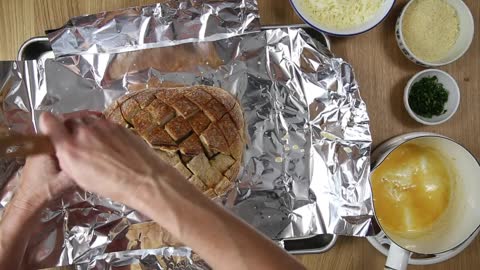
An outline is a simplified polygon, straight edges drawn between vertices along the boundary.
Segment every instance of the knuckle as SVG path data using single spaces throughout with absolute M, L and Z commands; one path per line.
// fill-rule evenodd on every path
M 104 119 L 100 119 L 95 122 L 95 127 L 103 131 L 110 131 L 114 129 L 115 127 L 112 123 Z
M 85 136 L 90 136 L 92 135 L 92 131 L 89 127 L 85 126 L 80 126 L 79 128 L 78 126 L 77 132 L 78 136 L 82 137 Z
M 77 140 L 81 143 L 87 142 L 92 140 L 95 136 L 95 132 L 91 127 L 85 126 L 79 126 L 77 130 Z

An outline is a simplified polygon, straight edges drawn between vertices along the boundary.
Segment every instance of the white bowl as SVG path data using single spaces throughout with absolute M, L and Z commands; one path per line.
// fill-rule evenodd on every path
M 360 25 L 354 27 L 343 29 L 339 29 L 326 26 L 312 20 L 308 12 L 305 12 L 299 2 L 306 0 L 290 0 L 291 5 L 302 20 L 318 31 L 337 36 L 350 36 L 360 34 L 368 31 L 372 29 L 383 21 L 391 10 L 396 0 L 385 0 L 383 4 L 379 9 L 375 15 L 369 20 Z
M 403 53 L 408 59 L 417 64 L 426 67 L 436 67 L 449 64 L 457 60 L 466 53 L 472 43 L 474 35 L 474 19 L 467 5 L 461 0 L 446 0 L 446 2 L 452 6 L 457 12 L 459 19 L 459 29 L 460 29 L 458 38 L 454 46 L 450 50 L 449 54 L 444 58 L 434 62 L 425 61 L 417 56 L 409 49 L 407 44 L 404 39 L 402 26 L 405 13 L 408 8 L 415 0 L 410 0 L 403 9 L 398 19 L 397 19 L 395 31 L 397 43 Z
M 459 88 L 454 78 L 447 73 L 441 70 L 435 69 L 427 69 L 416 74 L 410 79 L 405 88 L 404 93 L 404 105 L 407 111 L 412 118 L 418 122 L 427 125 L 436 125 L 444 123 L 448 120 L 454 115 L 458 108 L 460 101 L 460 93 Z M 418 115 L 413 112 L 409 105 L 408 99 L 409 95 L 412 85 L 420 80 L 425 77 L 431 77 L 433 76 L 437 76 L 438 80 L 449 93 L 448 100 L 444 107 L 448 111 L 444 114 L 439 116 L 434 116 L 431 118 L 426 118 Z

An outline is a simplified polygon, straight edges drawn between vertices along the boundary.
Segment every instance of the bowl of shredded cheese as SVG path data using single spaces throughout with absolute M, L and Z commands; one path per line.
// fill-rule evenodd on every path
M 363 33 L 372 29 L 384 20 L 393 6 L 396 0 L 290 0 L 291 3 L 297 14 L 308 24 L 317 30 L 329 34 L 339 36 L 350 36 Z
M 460 58 L 468 49 L 473 41 L 474 31 L 474 22 L 473 17 L 467 5 L 461 0 L 411 0 L 404 8 L 396 23 L 396 36 L 397 42 L 401 50 L 410 60 L 419 65 L 429 67 L 433 67 L 445 65 L 453 62 Z

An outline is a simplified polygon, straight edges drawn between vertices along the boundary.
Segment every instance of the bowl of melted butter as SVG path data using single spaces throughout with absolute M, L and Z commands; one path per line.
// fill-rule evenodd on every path
M 371 178 L 373 193 L 379 195 L 374 197 L 377 204 L 376 214 L 384 229 L 394 233 L 409 236 L 413 236 L 423 233 L 431 228 L 448 209 L 455 183 L 454 169 L 450 165 L 447 160 L 439 151 L 432 147 L 413 143 L 406 143 L 394 150 L 374 172 Z

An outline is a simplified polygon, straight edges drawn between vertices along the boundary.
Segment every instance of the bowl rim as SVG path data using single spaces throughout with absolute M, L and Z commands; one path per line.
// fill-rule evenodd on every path
M 403 21 L 406 11 L 411 4 L 418 0 L 409 0 L 409 2 L 404 6 L 398 19 L 399 21 L 398 28 L 399 26 L 399 38 L 405 49 L 415 60 L 427 66 L 432 67 L 438 67 L 450 64 L 456 61 L 462 57 L 470 48 L 474 38 L 475 28 L 475 22 L 472 14 L 469 7 L 465 3 L 463 0 L 452 0 L 457 1 L 466 8 L 467 12 L 466 17 L 467 15 L 469 20 L 472 24 L 472 30 L 468 44 L 462 52 L 450 60 L 438 63 L 429 62 L 420 58 L 411 51 L 404 37 L 403 32 Z M 401 44 L 396 44 L 399 45 Z
M 355 36 L 356 35 L 362 34 L 371 30 L 383 22 L 387 17 L 390 13 L 394 6 L 397 0 L 392 0 L 391 6 L 389 7 L 387 11 L 381 19 L 371 27 L 365 30 L 359 31 L 361 32 L 356 32 L 347 34 L 335 33 L 336 32 L 327 31 L 316 25 L 309 20 L 301 13 L 297 7 L 297 6 L 293 1 L 295 0 L 289 0 L 289 1 L 295 12 L 303 21 L 309 25 L 314 29 L 320 32 L 326 33 L 326 34 L 334 36 L 343 37 Z
M 455 79 L 451 75 L 446 72 L 442 70 L 436 69 L 425 69 L 413 75 L 407 83 L 404 89 L 404 95 L 403 99 L 405 108 L 410 116 L 416 121 L 422 124 L 431 126 L 440 124 L 444 123 L 453 117 L 453 115 L 457 112 L 460 102 L 460 90 L 458 85 Z M 413 111 L 410 107 L 408 100 L 409 95 L 413 82 L 418 78 L 428 72 L 433 72 L 439 74 L 446 77 L 453 82 L 454 88 L 449 90 L 454 92 L 455 100 L 454 109 L 447 113 L 447 117 L 445 119 L 438 121 L 426 121 L 422 119 L 416 114 Z

